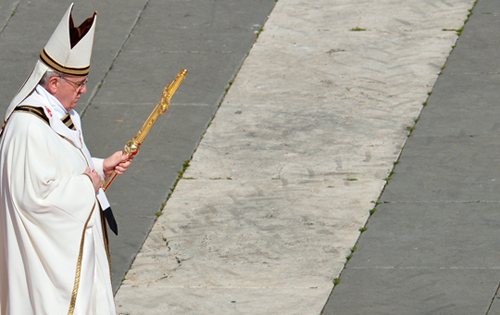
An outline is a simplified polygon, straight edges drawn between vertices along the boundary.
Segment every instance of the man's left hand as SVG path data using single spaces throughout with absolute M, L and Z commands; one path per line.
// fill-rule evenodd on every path
M 108 176 L 114 172 L 119 175 L 123 174 L 127 170 L 131 163 L 133 158 L 129 156 L 122 151 L 117 151 L 112 155 L 104 160 L 103 165 L 103 170 L 105 175 Z

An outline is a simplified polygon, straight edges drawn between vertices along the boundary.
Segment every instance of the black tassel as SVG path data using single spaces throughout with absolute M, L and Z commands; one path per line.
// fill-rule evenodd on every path
M 109 207 L 103 211 L 104 214 L 108 223 L 109 228 L 113 231 L 115 235 L 118 235 L 118 230 L 117 223 L 110 207 Z

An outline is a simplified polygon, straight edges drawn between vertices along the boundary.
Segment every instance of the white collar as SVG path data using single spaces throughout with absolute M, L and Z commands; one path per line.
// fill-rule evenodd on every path
M 36 88 L 35 91 L 40 95 L 46 99 L 50 106 L 52 110 L 56 115 L 59 119 L 62 119 L 68 112 L 57 98 L 48 92 L 44 87 L 39 84 Z

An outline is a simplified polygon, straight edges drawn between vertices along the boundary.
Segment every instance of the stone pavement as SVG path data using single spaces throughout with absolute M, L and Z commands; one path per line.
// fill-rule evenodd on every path
M 342 273 L 339 284 L 333 292 L 322 314 L 443 314 L 500 314 L 498 291 L 500 280 L 500 195 L 500 173 L 497 166 L 500 159 L 498 107 L 500 75 L 499 52 L 500 2 L 491 0 L 479 0 L 457 43 L 436 83 L 417 124 L 402 153 L 391 180 L 385 190 L 376 211 L 357 245 L 357 250 Z
M 500 312 L 496 297 L 499 280 L 498 269 L 496 171 L 488 166 L 497 161 L 495 106 L 499 40 L 496 32 L 500 7 L 494 0 L 480 0 L 447 62 L 474 0 L 407 1 L 327 0 L 195 0 L 189 1 L 115 0 L 76 2 L 75 19 L 78 23 L 93 10 L 99 11 L 89 92 L 80 104 L 87 144 L 94 155 L 105 156 L 121 148 L 136 132 L 158 100 L 162 88 L 182 67 L 190 71 L 174 98 L 171 108 L 153 129 L 130 171 L 117 179 L 108 192 L 119 221 L 120 235 L 112 238 L 114 282 L 117 288 L 137 251 L 141 249 L 115 296 L 120 314 L 407 314 L 478 314 Z M 7 104 L 29 72 L 69 1 L 4 1 L 0 2 L 0 32 L 1 104 Z M 156 217 L 184 167 L 190 164 L 156 221 Z
M 430 3 L 417 1 L 403 7 L 399 1 L 379 3 L 318 1 L 313 3 L 289 0 L 278 2 L 193 157 L 191 163 L 144 244 L 117 295 L 118 308 L 122 314 L 319 314 L 360 233 L 384 186 L 408 136 L 408 127 L 412 128 L 457 38 L 456 30 L 461 28 L 473 3 L 468 1 Z M 333 303 L 324 310 L 337 312 Z M 349 305 L 356 305 L 358 300 L 350 300 Z

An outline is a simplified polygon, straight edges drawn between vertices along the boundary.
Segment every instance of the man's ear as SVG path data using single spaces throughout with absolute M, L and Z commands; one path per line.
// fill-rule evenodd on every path
M 54 76 L 50 78 L 45 87 L 46 90 L 51 94 L 55 94 L 57 91 L 59 87 L 60 82 L 60 78 L 56 76 Z

